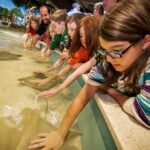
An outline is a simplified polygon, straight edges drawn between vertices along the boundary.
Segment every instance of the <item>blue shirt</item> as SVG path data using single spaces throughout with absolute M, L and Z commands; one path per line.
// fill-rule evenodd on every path
M 70 16 L 77 13 L 83 13 L 75 8 L 73 9 L 72 9 L 66 14 L 69 16 Z

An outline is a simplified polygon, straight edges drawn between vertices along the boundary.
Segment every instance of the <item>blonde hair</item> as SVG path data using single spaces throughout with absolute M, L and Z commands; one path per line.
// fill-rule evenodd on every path
M 64 21 L 65 22 L 67 17 L 67 13 L 66 10 L 62 9 L 59 9 L 57 10 L 52 14 L 51 19 L 52 21 L 59 22 Z

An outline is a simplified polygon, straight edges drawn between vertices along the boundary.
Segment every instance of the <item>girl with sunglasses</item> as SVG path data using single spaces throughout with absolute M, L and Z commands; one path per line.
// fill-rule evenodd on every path
M 132 116 L 145 127 L 150 128 L 150 62 L 150 4 L 149 0 L 124 0 L 115 5 L 102 19 L 100 25 L 100 38 L 99 38 L 102 50 L 99 50 L 104 52 L 103 56 L 105 56 L 103 61 L 97 62 L 97 66 L 93 67 L 88 76 L 88 80 L 80 92 L 72 103 L 68 109 L 66 114 L 60 126 L 54 133 L 44 134 L 40 134 L 38 139 L 31 142 L 29 149 L 32 149 L 41 147 L 45 150 L 52 149 L 60 149 L 71 126 L 73 122 L 88 102 L 93 95 L 99 90 L 104 90 L 114 98 L 120 105 L 125 112 Z

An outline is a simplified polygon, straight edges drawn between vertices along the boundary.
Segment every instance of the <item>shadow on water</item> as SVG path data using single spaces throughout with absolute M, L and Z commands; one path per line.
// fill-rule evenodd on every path
M 55 126 L 49 123 L 40 117 L 40 112 L 36 109 L 25 108 L 20 112 L 12 114 L 8 114 L 8 111 L 6 116 L 0 117 L 0 130 L 1 136 L 0 145 L 2 150 L 27 150 L 29 145 L 30 141 L 36 137 L 37 137 L 37 134 L 43 132 L 51 132 L 55 130 L 56 128 Z M 68 134 L 67 139 L 62 149 L 63 150 L 78 150 L 77 147 L 72 144 L 74 139 L 80 135 L 80 133 L 74 131 L 70 131 L 69 136 Z M 7 107 L 7 109 L 11 109 L 11 107 Z
M 0 51 L 0 60 L 18 60 L 20 56 L 21 58 L 22 55 L 15 54 L 5 51 Z

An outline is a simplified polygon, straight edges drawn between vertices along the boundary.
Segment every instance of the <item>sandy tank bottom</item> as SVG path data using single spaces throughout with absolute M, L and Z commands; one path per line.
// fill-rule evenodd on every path
M 0 140 L 0 150 L 27 150 L 31 139 L 35 138 L 38 133 L 45 132 L 51 132 L 55 130 L 59 125 L 65 113 L 73 98 L 69 89 L 68 88 L 56 96 L 51 98 L 37 98 L 38 91 L 30 87 L 20 84 L 20 81 L 18 79 L 30 76 L 32 75 L 34 70 L 44 70 L 50 67 L 53 63 L 39 63 L 39 50 L 28 50 L 23 47 L 21 42 L 21 38 L 22 34 L 20 33 L 4 29 L 0 29 L 0 52 L 8 52 L 22 56 L 16 59 L 12 60 L 0 60 L 0 131 L 1 135 Z M 82 135 L 78 129 L 76 122 L 72 128 L 62 149 L 63 150 L 81 150 L 81 143 L 80 139 Z

